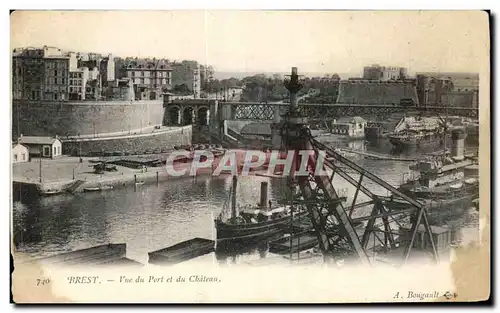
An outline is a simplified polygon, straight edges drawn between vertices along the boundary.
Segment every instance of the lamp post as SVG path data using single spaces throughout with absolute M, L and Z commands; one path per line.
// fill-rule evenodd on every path
M 42 154 L 43 146 L 40 146 L 40 150 L 39 165 L 39 182 L 42 183 Z

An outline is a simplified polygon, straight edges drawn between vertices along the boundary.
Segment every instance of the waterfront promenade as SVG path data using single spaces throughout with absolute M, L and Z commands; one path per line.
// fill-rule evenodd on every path
M 149 167 L 145 169 L 134 169 L 116 165 L 117 171 L 112 173 L 107 171 L 102 174 L 95 174 L 92 166 L 96 163 L 91 163 L 90 160 L 98 160 L 99 158 L 84 157 L 81 164 L 78 157 L 63 156 L 57 159 L 42 159 L 41 164 L 41 176 L 40 173 L 40 159 L 34 157 L 31 162 L 19 163 L 13 164 L 12 182 L 24 185 L 34 185 L 40 191 L 45 191 L 49 189 L 61 189 L 79 180 L 83 182 L 74 192 L 83 191 L 83 188 L 104 185 L 119 186 L 130 185 L 142 181 L 146 183 L 151 183 L 179 178 L 170 176 L 165 166 L 153 167 Z M 187 168 L 187 174 L 189 174 L 190 163 L 181 163 L 175 166 L 176 171 Z M 198 175 L 210 175 L 213 171 L 210 168 L 198 170 Z

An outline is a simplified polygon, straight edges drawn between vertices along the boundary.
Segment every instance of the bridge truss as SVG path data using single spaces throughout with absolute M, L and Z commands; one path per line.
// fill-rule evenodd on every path
M 443 106 L 427 107 L 407 107 L 396 105 L 367 105 L 345 104 L 299 104 L 297 108 L 298 112 L 312 120 L 318 120 L 331 119 L 346 116 L 354 116 L 358 115 L 363 116 L 384 115 L 412 111 L 435 113 L 444 114 L 448 108 L 448 114 L 476 118 L 478 117 L 478 108 L 473 108 L 451 107 L 447 108 Z M 288 110 L 289 104 L 268 103 L 270 104 L 249 102 L 237 103 L 233 103 L 227 102 L 222 105 L 231 105 L 234 112 L 235 119 L 240 120 L 273 120 L 275 112 L 275 106 L 279 106 L 279 111 L 281 115 L 285 114 Z
M 292 173 L 288 178 L 294 205 L 305 207 L 309 213 L 312 225 L 318 238 L 320 248 L 327 262 L 337 257 L 348 258 L 353 257 L 365 264 L 372 264 L 369 255 L 369 241 L 378 240 L 381 246 L 387 249 L 395 248 L 398 234 L 393 228 L 409 222 L 410 242 L 404 242 L 405 250 L 403 254 L 404 260 L 408 259 L 420 225 L 423 223 L 426 235 L 431 245 L 433 258 L 438 261 L 438 255 L 425 209 L 419 202 L 405 195 L 385 181 L 337 153 L 332 149 L 320 143 L 313 138 L 307 125 L 307 120 L 296 108 L 293 95 L 301 88 L 295 68 L 293 68 L 290 80 L 285 83 L 291 94 L 292 103 L 281 125 L 282 149 L 288 151 L 294 151 Z M 345 206 L 332 180 L 336 174 L 355 187 L 354 197 L 350 205 Z M 300 168 L 303 157 L 306 157 L 308 176 L 296 175 Z M 384 190 L 388 193 L 392 193 L 391 197 L 378 195 L 373 191 L 374 185 L 379 190 Z M 358 203 L 357 200 L 359 193 L 365 194 L 370 200 Z M 354 225 L 360 222 L 367 223 L 361 233 Z M 327 171 L 321 174 L 316 171 L 317 165 Z M 307 150 L 311 152 L 308 157 L 297 152 Z M 397 197 L 399 205 L 395 206 L 393 197 Z

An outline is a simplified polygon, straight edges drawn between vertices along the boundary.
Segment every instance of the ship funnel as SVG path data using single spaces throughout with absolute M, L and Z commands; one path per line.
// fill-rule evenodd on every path
M 452 141 L 452 148 L 451 155 L 453 159 L 459 160 L 463 160 L 464 158 L 465 143 L 466 133 L 464 129 L 462 128 L 456 128 L 458 129 L 454 129 L 451 133 Z
M 233 176 L 232 182 L 231 207 L 231 219 L 235 219 L 236 218 L 238 214 L 236 206 L 236 199 L 237 181 L 237 176 Z
M 268 182 L 261 182 L 260 197 L 260 206 L 261 208 L 265 208 L 267 206 L 268 198 Z

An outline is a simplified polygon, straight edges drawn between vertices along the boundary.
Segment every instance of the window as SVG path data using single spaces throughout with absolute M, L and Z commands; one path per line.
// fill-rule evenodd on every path
M 54 100 L 58 100 L 58 94 L 56 93 L 54 93 Z
M 22 160 L 25 161 L 26 159 L 26 155 L 24 152 L 22 155 Z M 16 154 L 16 156 L 17 156 L 17 155 Z
M 16 154 L 14 154 L 14 161 L 16 161 L 17 163 L 18 159 L 18 155 Z
M 54 70 L 54 76 L 58 76 L 58 74 L 57 70 Z
M 144 77 L 145 75 L 144 71 L 141 71 L 141 76 Z
M 50 147 L 44 147 L 43 155 L 46 156 L 50 155 Z
M 56 147 L 53 147 L 53 155 L 55 156 L 57 154 L 57 150 Z
M 61 153 L 61 148 L 59 145 L 57 148 L 57 154 L 60 155 Z

